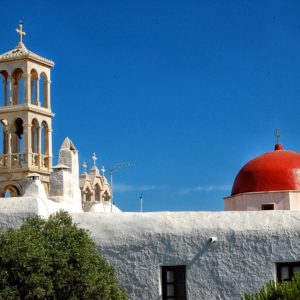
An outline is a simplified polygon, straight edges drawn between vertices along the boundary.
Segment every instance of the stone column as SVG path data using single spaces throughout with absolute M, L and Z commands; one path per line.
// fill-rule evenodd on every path
M 50 128 L 48 128 L 44 141 L 46 146 L 47 144 L 47 150 L 45 147 L 45 155 L 48 155 L 48 167 L 49 171 L 51 170 L 52 166 L 52 131 L 54 131 Z M 46 144 L 46 140 L 47 138 L 47 142 Z
M 45 107 L 49 109 L 49 110 L 51 109 L 51 105 L 50 90 L 51 81 L 50 80 L 46 80 L 46 88 L 44 90 L 44 94 L 45 100 L 44 98 Z

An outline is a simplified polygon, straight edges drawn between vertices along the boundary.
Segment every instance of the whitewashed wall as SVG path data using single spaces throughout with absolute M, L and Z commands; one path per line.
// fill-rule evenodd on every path
M 164 213 L 123 213 L 111 215 L 86 214 L 82 215 L 74 215 L 75 221 L 92 232 L 92 235 L 101 251 L 118 270 L 120 281 L 129 294 L 131 299 L 161 299 L 160 286 L 160 265 L 186 264 L 187 270 L 187 292 L 189 300 L 240 299 L 245 291 L 255 291 L 268 281 L 276 277 L 275 262 L 300 260 L 300 212 L 282 211 L 262 212 L 228 212 L 208 213 L 204 212 Z M 219 240 L 214 244 L 209 244 L 208 238 L 215 235 Z
M 84 228 L 89 229 L 99 249 L 110 262 L 117 268 L 120 281 L 129 294 L 130 299 L 144 300 L 161 299 L 160 284 L 160 266 L 183 264 L 187 266 L 187 292 L 189 300 L 240 299 L 244 292 L 256 290 L 266 282 L 275 278 L 275 262 L 300 261 L 300 212 L 284 211 L 261 211 L 259 212 L 219 212 L 215 213 L 199 212 L 167 213 L 119 213 L 113 214 L 83 213 L 73 214 L 74 221 Z M 15 213 L 0 213 L 0 227 L 19 226 L 25 215 L 20 211 Z M 209 244 L 208 238 L 215 235 L 219 240 L 214 244 Z

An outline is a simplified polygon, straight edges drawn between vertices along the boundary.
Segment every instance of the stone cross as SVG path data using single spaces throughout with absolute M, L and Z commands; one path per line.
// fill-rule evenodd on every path
M 104 177 L 105 171 L 106 171 L 103 165 L 101 170 L 102 174 L 103 178 Z
M 275 129 L 274 136 L 275 134 L 276 144 L 279 144 L 279 136 L 280 138 L 279 130 L 277 129 Z
M 19 43 L 22 44 L 22 38 L 23 34 L 25 37 L 26 33 L 22 30 L 23 23 L 20 19 L 19 25 L 19 29 L 16 29 L 16 31 L 19 35 L 20 40 Z
M 96 162 L 97 158 L 95 152 L 92 157 L 94 163 L 94 167 L 96 167 Z
M 82 166 L 84 169 L 84 173 L 86 173 L 87 165 L 85 161 Z

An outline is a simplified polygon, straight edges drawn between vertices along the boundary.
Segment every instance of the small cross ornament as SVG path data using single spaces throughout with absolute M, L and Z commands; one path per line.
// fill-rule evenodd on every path
M 22 30 L 23 23 L 20 19 L 19 23 L 19 27 L 20 28 L 16 29 L 16 31 L 19 35 L 19 44 L 22 44 L 22 40 L 23 34 L 25 37 L 26 33 Z
M 103 165 L 101 169 L 102 175 L 104 178 L 105 171 L 106 171 L 104 167 Z
M 96 167 L 96 162 L 97 158 L 95 152 L 92 157 L 92 159 L 94 163 L 94 167 Z

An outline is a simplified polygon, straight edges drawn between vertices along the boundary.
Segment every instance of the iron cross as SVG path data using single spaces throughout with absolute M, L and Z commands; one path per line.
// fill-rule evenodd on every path
M 278 128 L 277 130 L 276 128 L 274 133 L 276 140 L 276 144 L 279 144 L 279 138 L 280 136 Z

